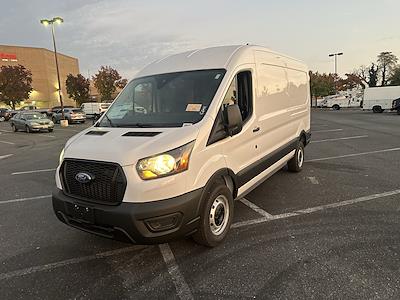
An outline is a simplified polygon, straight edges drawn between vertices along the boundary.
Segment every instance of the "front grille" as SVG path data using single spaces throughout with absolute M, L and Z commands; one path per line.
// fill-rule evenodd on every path
M 65 159 L 60 170 L 60 175 L 62 180 L 64 191 L 67 195 L 86 201 L 94 202 L 103 204 L 116 205 L 122 202 L 126 187 L 126 178 L 122 169 L 118 164 L 114 163 L 73 159 Z M 75 178 L 77 174 L 83 172 L 93 175 L 93 179 L 89 182 L 85 183 L 78 182 Z

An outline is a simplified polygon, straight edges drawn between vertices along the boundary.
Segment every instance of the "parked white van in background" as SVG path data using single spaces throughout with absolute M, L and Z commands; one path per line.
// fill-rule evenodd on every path
M 375 113 L 381 113 L 385 110 L 397 110 L 397 108 L 394 104 L 394 100 L 400 98 L 400 86 L 387 86 L 383 87 L 366 88 L 364 92 L 363 106 L 363 110 L 371 110 Z
M 304 147 L 310 142 L 310 95 L 308 69 L 304 64 L 294 59 L 262 47 L 245 45 L 208 48 L 170 56 L 148 65 L 126 86 L 108 110 L 93 126 L 71 138 L 60 155 L 60 164 L 56 172 L 56 187 L 52 200 L 55 213 L 61 221 L 73 227 L 109 238 L 122 239 L 141 244 L 161 243 L 177 237 L 193 236 L 196 241 L 207 246 L 216 246 L 225 238 L 233 220 L 234 200 L 242 197 L 287 164 L 289 171 L 297 172 L 301 170 L 304 162 Z
M 100 115 L 106 111 L 108 111 L 107 110 L 111 104 L 109 103 L 108 103 L 88 102 L 87 103 L 83 103 L 80 108 L 84 111 L 87 116 L 95 117 Z

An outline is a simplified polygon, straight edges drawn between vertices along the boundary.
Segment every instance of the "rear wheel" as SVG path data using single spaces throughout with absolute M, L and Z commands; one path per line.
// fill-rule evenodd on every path
M 376 113 L 382 113 L 384 111 L 381 106 L 374 106 L 372 109 L 373 112 Z
M 200 224 L 198 230 L 193 237 L 197 243 L 210 247 L 215 247 L 225 239 L 231 225 L 233 218 L 233 208 L 234 206 L 232 192 L 223 184 L 221 183 L 214 186 L 207 196 L 202 206 Z
M 294 157 L 290 160 L 288 162 L 288 170 L 291 172 L 300 172 L 302 169 L 304 162 L 304 143 L 303 141 L 299 141 L 296 149 Z
M 340 106 L 337 104 L 336 104 L 332 106 L 332 109 L 335 110 L 340 110 Z

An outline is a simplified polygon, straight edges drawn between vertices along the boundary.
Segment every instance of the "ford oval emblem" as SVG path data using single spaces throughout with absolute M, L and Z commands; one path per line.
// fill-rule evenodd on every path
M 75 179 L 77 181 L 80 183 L 85 184 L 90 182 L 94 180 L 94 176 L 92 174 L 85 172 L 80 172 L 76 174 Z

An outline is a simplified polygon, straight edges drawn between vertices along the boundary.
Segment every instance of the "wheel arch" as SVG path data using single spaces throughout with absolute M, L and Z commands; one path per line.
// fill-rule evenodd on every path
M 209 179 L 206 184 L 203 190 L 201 197 L 201 202 L 203 202 L 203 200 L 210 192 L 215 185 L 219 183 L 223 183 L 224 184 L 231 190 L 233 198 L 235 199 L 237 195 L 238 191 L 238 186 L 237 177 L 233 171 L 231 169 L 227 168 L 222 168 L 224 169 L 220 169 L 213 174 Z

